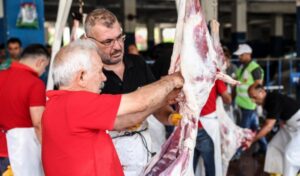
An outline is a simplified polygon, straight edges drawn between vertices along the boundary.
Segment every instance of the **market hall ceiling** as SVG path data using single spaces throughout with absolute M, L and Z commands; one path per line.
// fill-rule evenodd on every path
M 158 23 L 176 23 L 177 17 L 176 7 L 175 4 L 175 0 L 136 0 L 137 4 L 137 15 L 136 13 L 137 22 L 141 23 L 145 23 L 149 19 L 151 19 Z M 296 10 L 296 4 L 295 0 L 247 0 L 248 16 L 248 20 L 253 19 L 261 19 L 268 18 L 276 14 L 282 14 L 288 16 L 286 17 L 294 18 Z M 124 0 L 84 0 L 84 12 L 87 13 L 94 9 L 99 7 L 103 7 L 108 9 L 115 13 L 120 20 L 122 19 L 123 5 Z M 219 20 L 226 22 L 230 22 L 231 14 L 232 10 L 232 5 L 235 0 L 218 0 L 219 16 Z M 60 0 L 44 0 L 45 8 L 45 19 L 48 21 L 55 21 L 56 19 L 59 1 Z M 73 0 L 72 8 L 71 11 L 78 11 L 79 5 L 79 0 Z

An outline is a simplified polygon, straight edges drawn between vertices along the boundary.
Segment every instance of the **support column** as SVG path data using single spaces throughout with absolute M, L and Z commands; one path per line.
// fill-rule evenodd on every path
M 147 40 L 148 45 L 148 49 L 152 48 L 154 45 L 154 33 L 155 23 L 154 19 L 149 19 L 147 22 L 147 36 L 148 34 L 147 38 L 148 42 Z
M 272 33 L 271 42 L 271 56 L 275 57 L 279 57 L 283 55 L 283 21 L 283 15 L 281 14 L 276 14 L 273 21 Z
M 296 8 L 297 17 L 296 22 L 297 20 L 297 36 L 296 38 L 297 48 L 296 52 L 297 50 L 297 57 L 300 57 L 300 0 L 296 0 L 296 6 L 297 10 Z
M 218 0 L 200 0 L 206 19 L 207 22 L 213 19 L 218 20 Z
M 160 25 L 159 30 L 159 35 L 160 43 L 165 41 L 162 40 L 164 40 L 163 33 L 163 29 Z
M 296 6 L 297 20 L 296 18 L 297 24 L 297 36 L 296 40 L 297 38 L 296 44 L 297 50 L 296 48 L 297 54 L 297 58 L 299 58 L 300 56 L 300 0 L 296 0 Z M 300 97 L 300 84 L 298 81 L 298 85 L 296 87 L 296 98 L 299 99 Z M 296 64 L 297 72 L 300 72 L 300 62 L 298 61 L 296 61 Z
M 233 8 L 232 18 L 230 19 L 234 20 L 232 22 L 232 32 L 233 30 L 232 37 L 232 43 L 234 47 L 241 43 L 245 43 L 246 41 L 247 23 L 247 0 L 234 0 L 233 4 Z
M 136 0 L 123 0 L 124 14 L 124 31 L 126 35 L 125 46 L 125 52 L 127 49 L 128 45 L 133 44 L 135 44 L 135 37 L 136 19 Z

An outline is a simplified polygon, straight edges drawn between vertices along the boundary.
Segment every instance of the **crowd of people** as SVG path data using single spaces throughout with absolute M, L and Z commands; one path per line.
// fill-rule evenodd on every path
M 182 118 L 171 105 L 177 102 L 176 98 L 184 83 L 181 73 L 166 75 L 171 56 L 169 50 L 162 56 L 168 59 L 161 61 L 158 56 L 152 69 L 140 55 L 135 45 L 130 46 L 126 55 L 124 43 L 126 38 L 118 20 L 113 13 L 102 8 L 93 10 L 86 18 L 84 26 L 85 35 L 64 47 L 56 54 L 53 63 L 53 79 L 57 89 L 46 92 L 45 83 L 39 78 L 45 71 L 49 63 L 50 56 L 46 47 L 40 44 L 32 44 L 22 49 L 22 42 L 17 38 L 12 38 L 7 41 L 6 46 L 9 57 L 5 57 L 5 46 L 1 45 L 0 60 L 0 174 L 6 176 L 12 173 L 16 175 L 32 175 L 34 168 L 28 158 L 23 158 L 23 169 L 16 169 L 20 163 L 14 161 L 20 156 L 15 154 L 14 145 L 18 142 L 19 146 L 27 149 L 31 147 L 30 140 L 21 135 L 24 130 L 32 130 L 30 134 L 41 149 L 41 160 L 43 171 L 46 176 L 69 175 L 75 176 L 87 175 L 138 176 L 155 153 L 152 148 L 153 140 L 157 140 L 150 135 L 150 128 L 147 119 L 153 115 L 159 122 L 167 126 L 176 126 Z M 231 53 L 226 47 L 224 50 L 227 66 L 226 72 L 242 84 L 232 87 L 217 79 L 199 116 L 198 129 L 193 161 L 194 171 L 198 174 L 197 169 L 200 165 L 199 158 L 203 159 L 203 165 L 199 168 L 204 171 L 206 176 L 223 176 L 221 158 L 220 130 L 217 114 L 216 100 L 219 95 L 225 104 L 225 108 L 231 118 L 233 103 L 241 112 L 241 121 L 238 125 L 244 128 L 248 128 L 256 132 L 254 139 L 246 143 L 247 149 L 257 140 L 260 147 L 258 153 L 266 153 L 265 172 L 293 176 L 297 175 L 300 168 L 300 103 L 293 99 L 281 94 L 266 92 L 263 85 L 264 71 L 251 57 L 252 50 L 248 44 L 240 44 L 234 54 L 239 58 L 240 64 L 238 68 L 230 62 Z M 268 145 L 265 135 L 270 132 L 277 121 L 281 122 L 281 128 Z M 267 113 L 264 125 L 260 129 L 259 119 L 256 109 L 259 104 Z M 244 154 L 240 148 L 236 153 L 235 159 Z M 12 133 L 16 137 L 11 139 Z

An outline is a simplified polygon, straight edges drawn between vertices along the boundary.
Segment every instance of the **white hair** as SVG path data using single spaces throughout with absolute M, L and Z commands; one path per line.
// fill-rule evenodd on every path
M 92 67 L 91 58 L 92 51 L 97 52 L 98 52 L 98 49 L 94 42 L 88 39 L 78 39 L 61 49 L 56 55 L 53 64 L 53 76 L 54 84 L 57 85 L 65 86 L 69 85 L 74 78 L 77 72 L 81 70 L 89 71 Z

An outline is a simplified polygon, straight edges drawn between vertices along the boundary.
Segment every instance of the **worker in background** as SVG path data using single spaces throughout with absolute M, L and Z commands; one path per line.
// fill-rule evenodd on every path
M 236 105 L 240 108 L 242 116 L 240 126 L 243 128 L 248 128 L 254 131 L 259 130 L 259 122 L 258 115 L 256 111 L 256 105 L 251 99 L 248 94 L 248 88 L 253 84 L 257 85 L 258 84 L 262 84 L 264 75 L 263 69 L 252 59 L 252 48 L 247 44 L 240 44 L 234 54 L 238 56 L 241 63 L 241 65 L 236 72 L 236 78 L 241 84 L 236 86 L 236 90 L 235 91 L 236 95 L 235 100 Z M 265 138 L 261 138 L 258 142 L 259 142 L 260 146 L 258 153 L 264 154 L 266 152 L 267 142 Z M 241 154 L 241 150 L 237 154 L 237 158 Z
M 279 130 L 269 143 L 267 149 L 264 170 L 265 172 L 272 173 L 283 174 L 283 176 L 296 176 L 300 168 L 300 106 L 300 102 L 293 99 L 285 95 L 279 93 L 271 92 L 272 93 L 266 92 L 263 86 L 259 84 L 260 85 L 254 85 L 249 88 L 249 94 L 255 103 L 263 106 L 263 108 L 267 113 L 265 122 L 262 128 L 258 132 L 256 136 L 252 141 L 248 142 L 248 146 L 251 146 L 252 143 L 262 138 L 268 134 L 272 129 L 278 120 L 282 124 Z

